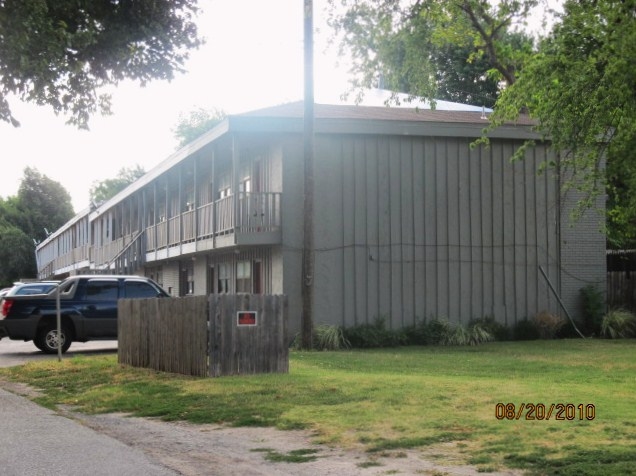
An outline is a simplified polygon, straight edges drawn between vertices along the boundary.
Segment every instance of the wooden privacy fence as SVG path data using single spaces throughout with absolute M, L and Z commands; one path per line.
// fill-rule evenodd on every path
M 607 304 L 608 308 L 622 308 L 636 312 L 636 272 L 624 271 L 607 272 Z
M 214 376 L 279 372 L 288 372 L 287 313 L 287 298 L 280 295 L 211 295 L 180 298 L 152 299 L 121 299 L 118 304 L 118 362 L 124 364 L 195 376 Z
M 607 304 L 608 308 L 624 308 L 632 311 L 636 311 L 636 250 L 607 250 Z
M 214 377 L 225 375 L 250 374 L 275 372 L 280 373 L 287 373 L 289 369 L 289 349 L 286 337 L 287 331 L 287 296 L 277 295 L 217 295 L 210 295 L 210 375 Z
M 202 376 L 207 375 L 208 366 L 207 361 L 207 306 L 207 296 L 183 298 L 120 299 L 118 303 L 118 361 L 124 364 L 189 375 Z

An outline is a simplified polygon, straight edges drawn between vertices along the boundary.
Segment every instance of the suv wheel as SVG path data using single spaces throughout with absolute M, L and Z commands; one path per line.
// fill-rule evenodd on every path
M 58 352 L 57 345 L 58 347 L 58 334 L 56 325 L 46 324 L 38 332 L 34 342 L 36 346 L 45 353 L 50 354 L 54 354 Z M 72 339 L 69 329 L 66 325 L 62 324 L 61 333 L 59 337 L 61 346 L 62 353 L 66 352 L 71 345 Z

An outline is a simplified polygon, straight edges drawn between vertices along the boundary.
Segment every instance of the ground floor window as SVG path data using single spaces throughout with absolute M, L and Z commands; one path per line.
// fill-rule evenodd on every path
M 181 296 L 190 295 L 194 294 L 194 266 L 193 261 L 189 260 L 181 263 L 180 286 L 179 285 L 180 290 L 179 295 Z
M 251 261 L 237 261 L 236 286 L 236 293 L 252 293 L 251 278 Z
M 268 273 L 270 269 L 268 265 L 269 255 L 269 250 L 251 250 L 246 252 L 218 255 L 209 255 L 207 261 L 207 270 L 206 274 L 207 282 L 204 288 L 208 294 L 238 293 L 261 294 L 268 292 Z
M 229 293 L 230 268 L 228 263 L 222 263 L 217 266 L 218 271 L 217 286 L 217 293 L 221 294 L 222 293 Z
M 149 269 L 146 273 L 146 276 L 156 282 L 159 286 L 163 287 L 163 270 L 161 266 L 157 266 L 159 267 L 154 267 Z

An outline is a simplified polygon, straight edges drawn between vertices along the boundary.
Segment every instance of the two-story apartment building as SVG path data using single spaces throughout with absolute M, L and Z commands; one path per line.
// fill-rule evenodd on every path
M 575 198 L 562 195 L 560 178 L 551 170 L 538 175 L 540 163 L 556 159 L 541 141 L 527 152 L 524 160 L 513 163 L 508 160 L 525 139 L 537 138 L 529 122 L 506 125 L 491 133 L 490 147 L 471 147 L 487 123 L 481 112 L 426 110 L 319 104 L 315 105 L 314 322 L 350 326 L 384 316 L 394 328 L 410 324 L 417 319 L 436 316 L 464 323 L 475 317 L 491 316 L 508 325 L 544 310 L 560 312 L 559 305 L 539 269 L 543 268 L 573 315 L 578 312 L 579 289 L 590 283 L 605 288 L 605 242 L 594 213 L 571 225 L 568 215 Z M 300 329 L 303 234 L 303 199 L 304 175 L 302 103 L 293 103 L 230 117 L 202 137 L 172 155 L 108 202 L 83 211 L 36 248 L 40 279 L 87 272 L 136 273 L 152 277 L 173 295 L 220 293 L 268 293 L 289 295 L 291 332 Z

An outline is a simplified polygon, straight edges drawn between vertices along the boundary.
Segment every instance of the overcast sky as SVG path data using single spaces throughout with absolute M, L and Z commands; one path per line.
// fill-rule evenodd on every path
M 143 88 L 131 83 L 122 84 L 113 95 L 113 115 L 108 117 L 95 116 L 90 122 L 90 131 L 79 131 L 72 126 L 65 125 L 65 117 L 55 116 L 49 108 L 33 106 L 13 100 L 11 104 L 14 114 L 23 124 L 18 129 L 0 121 L 0 148 L 2 156 L 2 186 L 0 196 L 16 195 L 25 166 L 34 167 L 69 191 L 75 211 L 80 211 L 88 206 L 88 190 L 94 182 L 115 177 L 121 168 L 139 164 L 148 171 L 175 151 L 177 144 L 172 131 L 182 113 L 186 114 L 197 108 L 220 108 L 231 114 L 301 99 L 303 95 L 303 0 L 200 0 L 199 4 L 203 11 L 198 20 L 200 32 L 207 40 L 206 45 L 193 52 L 187 66 L 188 72 L 170 83 L 157 81 Z M 323 12 L 327 0 L 315 0 L 315 42 L 316 95 L 321 90 L 333 91 L 336 96 L 347 88 L 346 71 L 336 68 L 336 54 L 324 54 L 327 32 Z
M 16 195 L 25 167 L 32 167 L 61 184 L 71 195 L 75 211 L 79 212 L 89 205 L 89 189 L 94 182 L 115 177 L 123 167 L 133 167 L 139 163 L 147 172 L 175 151 L 177 142 L 172 131 L 181 115 L 199 108 L 220 108 L 231 114 L 301 99 L 303 95 L 303 0 L 199 0 L 202 11 L 198 21 L 200 32 L 207 40 L 206 45 L 191 53 L 187 74 L 179 76 L 171 83 L 156 81 L 143 88 L 131 83 L 120 84 L 113 96 L 113 115 L 107 117 L 95 116 L 90 122 L 90 131 L 80 131 L 64 123 L 66 118 L 55 116 L 49 108 L 30 105 L 13 100 L 11 104 L 14 114 L 23 123 L 18 129 L 0 121 L 0 152 L 2 156 L 2 185 L 0 196 Z M 337 66 L 335 47 L 327 48 L 330 31 L 325 22 L 326 0 L 314 0 L 315 54 L 315 92 L 317 100 L 336 99 L 348 88 L 346 68 Z

